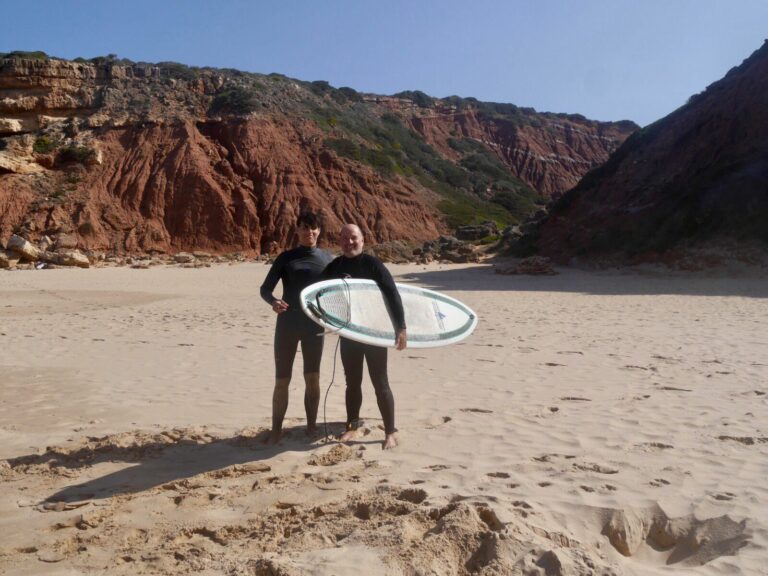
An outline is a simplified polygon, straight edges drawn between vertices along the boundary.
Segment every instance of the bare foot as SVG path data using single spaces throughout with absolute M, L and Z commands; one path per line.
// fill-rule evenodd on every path
M 386 450 L 395 448 L 398 444 L 397 439 L 394 433 L 386 435 L 384 442 L 382 444 L 382 450 Z
M 343 433 L 339 438 L 339 442 L 346 442 L 354 439 L 359 436 L 359 429 L 354 429 L 352 430 L 348 430 Z
M 268 436 L 263 442 L 264 444 L 271 445 L 275 445 L 279 443 L 282 438 L 282 430 L 272 430 Z
M 308 426 L 305 430 L 305 435 L 309 438 L 317 438 L 320 434 L 320 433 L 316 426 Z

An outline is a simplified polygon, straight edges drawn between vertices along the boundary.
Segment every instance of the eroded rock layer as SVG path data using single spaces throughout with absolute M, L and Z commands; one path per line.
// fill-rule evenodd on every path
M 442 210 L 447 193 L 487 207 L 511 221 L 531 209 L 538 193 L 539 202 L 572 186 L 584 172 L 603 161 L 635 127 L 632 123 L 599 124 L 576 116 L 544 115 L 515 109 L 515 122 L 498 115 L 491 117 L 474 108 L 443 105 L 416 106 L 407 98 L 363 97 L 350 89 L 335 89 L 322 82 L 300 82 L 278 75 L 267 76 L 209 69 L 192 69 L 176 64 L 137 64 L 107 59 L 84 62 L 6 56 L 0 60 L 0 243 L 16 231 L 31 239 L 64 233 L 74 235 L 79 249 L 170 252 L 191 249 L 262 252 L 292 244 L 294 218 L 303 207 L 322 212 L 329 243 L 342 221 L 358 222 L 371 243 L 401 239 L 421 241 L 437 237 L 447 226 Z M 512 194 L 518 182 L 528 196 L 516 214 L 514 197 L 503 210 L 493 203 L 499 168 L 508 172 Z M 470 155 L 475 164 L 461 163 Z M 459 213 L 454 219 L 473 217 Z

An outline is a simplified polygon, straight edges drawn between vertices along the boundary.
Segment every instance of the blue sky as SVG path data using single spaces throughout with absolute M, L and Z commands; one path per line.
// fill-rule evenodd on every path
M 335 86 L 349 86 L 361 91 L 385 94 L 417 89 L 438 97 L 456 95 L 532 107 L 540 111 L 579 113 L 598 120 L 630 119 L 644 125 L 666 115 L 749 56 L 768 36 L 768 0 L 390 0 L 382 3 L 369 0 L 217 0 L 134 0 L 129 2 L 80 0 L 30 0 L 26 2 L 0 0 L 0 51 L 39 50 L 64 58 L 91 57 L 112 53 L 137 61 L 176 61 L 191 65 L 225 67 L 263 73 L 278 72 L 304 80 L 326 80 Z

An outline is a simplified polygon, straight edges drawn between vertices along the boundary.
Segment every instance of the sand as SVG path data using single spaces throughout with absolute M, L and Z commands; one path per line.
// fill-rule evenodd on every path
M 759 277 L 632 270 L 603 272 L 562 269 L 552 277 L 494 275 L 491 265 L 391 265 L 395 279 L 441 290 L 472 306 L 482 318 L 474 335 L 462 344 L 439 349 L 390 351 L 390 379 L 396 399 L 400 447 L 382 452 L 383 433 L 370 382 L 364 381 L 365 436 L 347 445 L 304 438 L 300 358 L 296 364 L 285 440 L 275 448 L 262 446 L 271 405 L 273 313 L 257 296 L 267 265 L 253 263 L 198 269 L 162 268 L 0 272 L 0 574 L 398 575 L 529 574 L 547 575 L 766 574 L 768 539 L 768 280 Z M 339 361 L 327 405 L 328 427 L 337 434 L 343 421 L 343 374 Z M 323 392 L 332 379 L 336 336 L 327 337 L 322 370 Z

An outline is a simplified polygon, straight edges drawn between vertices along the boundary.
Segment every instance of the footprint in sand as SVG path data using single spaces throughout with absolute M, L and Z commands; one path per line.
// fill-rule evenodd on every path
M 605 466 L 594 463 L 586 463 L 582 464 L 578 463 L 574 463 L 573 468 L 580 471 L 590 472 L 594 472 L 608 475 L 617 474 L 619 470 Z
M 653 357 L 652 358 L 659 360 L 665 361 L 671 363 L 678 363 L 683 361 L 681 360 L 676 358 L 663 356 L 664 355 L 655 354 L 651 356 Z
M 654 366 L 647 367 L 636 365 L 626 365 L 621 368 L 628 370 L 640 370 L 647 371 L 649 370 L 653 371 L 657 371 L 657 370 Z
M 553 362 L 545 362 L 543 365 L 550 367 L 563 367 L 567 365 Z
M 509 474 L 505 472 L 491 472 L 486 474 L 488 475 L 486 476 L 493 478 L 501 478 L 506 479 L 510 478 L 510 474 Z
M 757 443 L 768 443 L 768 437 L 739 437 L 724 435 L 716 437 L 720 440 L 723 441 L 729 440 L 738 442 L 745 445 L 753 445 Z
M 450 466 L 441 464 L 433 464 L 435 465 L 426 466 L 426 468 L 432 471 L 438 471 L 445 470 L 450 468 Z
M 591 399 L 582 397 L 577 397 L 567 396 L 565 397 L 561 397 L 560 400 L 565 401 L 591 402 L 592 400 Z
M 649 482 L 650 485 L 654 487 L 659 487 L 663 486 L 670 485 L 670 482 L 662 478 L 658 478 Z
M 323 454 L 316 454 L 309 458 L 307 462 L 309 465 L 318 466 L 331 466 L 350 459 L 356 456 L 355 451 L 351 448 L 342 444 L 337 444 L 328 451 Z
M 647 450 L 660 450 L 671 449 L 675 447 L 672 445 L 659 442 L 649 442 L 647 443 L 643 443 L 634 445 L 638 448 L 641 448 Z
M 721 501 L 728 501 L 733 500 L 736 496 L 735 494 L 728 492 L 723 492 L 719 493 L 715 493 L 711 495 L 714 499 Z
M 463 408 L 459 410 L 463 412 L 480 413 L 485 413 L 483 414 L 493 413 L 493 411 L 488 409 L 474 408 Z
M 398 492 L 400 493 L 396 496 L 397 500 L 405 501 L 410 502 L 416 504 L 420 504 L 425 501 L 428 496 L 427 492 L 422 489 L 412 488 L 408 488 Z

